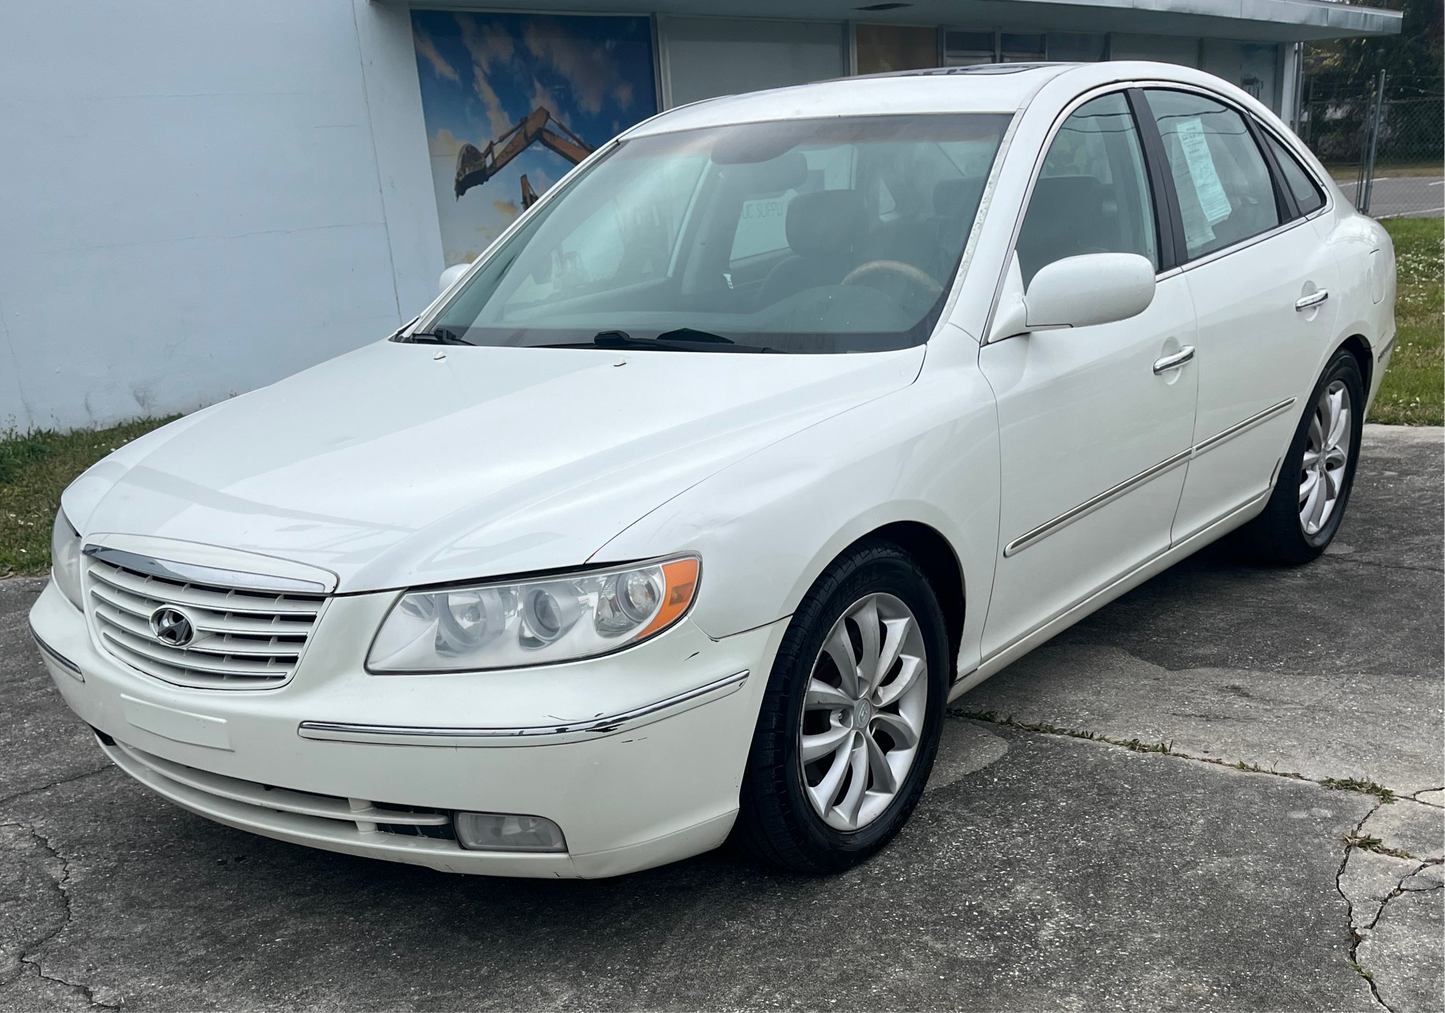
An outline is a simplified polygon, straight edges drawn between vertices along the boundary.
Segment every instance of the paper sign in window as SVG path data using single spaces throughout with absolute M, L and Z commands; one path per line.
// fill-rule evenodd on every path
M 1179 123 L 1176 130 L 1202 212 L 1211 226 L 1230 216 L 1232 209 L 1215 167 L 1201 119 L 1197 117 Z

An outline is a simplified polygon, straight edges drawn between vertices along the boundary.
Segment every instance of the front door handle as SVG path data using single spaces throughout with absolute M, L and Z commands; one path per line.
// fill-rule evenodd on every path
M 1323 288 L 1309 295 L 1302 297 L 1295 302 L 1295 310 L 1302 311 L 1318 305 L 1324 302 L 1328 298 L 1329 292 Z
M 1195 346 L 1184 346 L 1180 351 L 1160 358 L 1153 365 L 1153 374 L 1159 375 L 1173 369 L 1181 367 L 1192 359 L 1195 354 Z

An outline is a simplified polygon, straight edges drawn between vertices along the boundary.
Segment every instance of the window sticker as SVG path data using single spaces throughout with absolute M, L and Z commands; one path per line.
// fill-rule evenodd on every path
M 1171 150 L 1168 159 L 1179 203 L 1187 247 L 1192 256 L 1217 238 L 1203 210 L 1185 162 Z
M 1210 152 L 1201 119 L 1197 117 L 1180 122 L 1177 127 L 1177 133 L 1200 206 L 1210 226 L 1230 216 L 1232 210 L 1229 200 L 1224 191 Z

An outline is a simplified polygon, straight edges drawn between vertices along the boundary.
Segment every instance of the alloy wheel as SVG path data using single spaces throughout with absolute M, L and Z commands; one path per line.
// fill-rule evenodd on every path
M 1325 526 L 1334 512 L 1342 491 L 1348 462 L 1351 437 L 1351 400 L 1349 391 L 1343 380 L 1336 380 L 1321 394 L 1308 430 L 1308 442 L 1302 458 L 1298 501 L 1300 521 L 1305 535 L 1317 535 Z
M 815 812 L 834 830 L 855 831 L 877 819 L 897 796 L 918 754 L 928 702 L 927 654 L 918 620 L 900 599 L 884 592 L 867 595 L 848 608 L 832 627 L 814 663 L 806 690 L 799 731 L 799 752 L 805 791 Z

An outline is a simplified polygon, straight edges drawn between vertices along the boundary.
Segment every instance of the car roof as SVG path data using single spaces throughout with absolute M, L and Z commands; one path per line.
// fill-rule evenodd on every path
M 1044 83 L 1079 65 L 1058 63 L 1042 64 L 1019 63 L 921 70 L 845 78 L 704 100 L 671 110 L 645 121 L 625 134 L 631 137 L 729 124 L 840 116 L 906 113 L 972 112 L 1013 113 L 1026 104 Z
M 942 113 L 1014 113 L 1027 106 L 1046 85 L 1063 77 L 1076 82 L 1080 91 L 1115 81 L 1179 82 L 1209 88 L 1248 102 L 1243 93 L 1211 75 L 1177 65 L 1140 61 L 1112 61 L 1100 63 L 1040 63 L 988 64 L 966 67 L 925 69 L 836 79 L 789 87 L 718 97 L 674 108 L 642 122 L 621 136 L 634 137 L 740 123 L 852 116 Z M 1073 90 L 1060 80 L 1065 92 Z M 1048 89 L 1058 99 L 1058 89 Z

